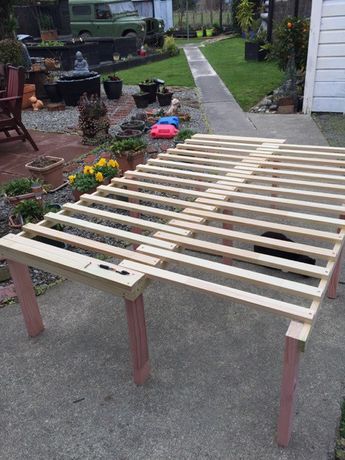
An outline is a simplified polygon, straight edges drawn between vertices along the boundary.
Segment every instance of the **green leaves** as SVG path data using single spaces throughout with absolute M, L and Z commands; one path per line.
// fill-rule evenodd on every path
M 241 28 L 241 29 L 246 35 L 248 39 L 249 37 L 249 32 L 254 20 L 254 3 L 253 3 L 248 0 L 241 0 L 240 4 L 238 5 L 236 17 L 238 23 Z

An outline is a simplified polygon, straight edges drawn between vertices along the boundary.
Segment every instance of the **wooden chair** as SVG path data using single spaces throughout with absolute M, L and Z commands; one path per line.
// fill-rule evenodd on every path
M 7 90 L 0 92 L 0 132 L 4 132 L 5 137 L 0 138 L 0 143 L 18 140 L 28 140 L 35 150 L 39 150 L 36 144 L 22 122 L 21 118 L 22 102 L 24 87 L 24 78 L 25 72 L 23 67 L 17 67 L 8 66 L 7 71 Z M 10 135 L 10 131 L 16 131 L 16 135 Z

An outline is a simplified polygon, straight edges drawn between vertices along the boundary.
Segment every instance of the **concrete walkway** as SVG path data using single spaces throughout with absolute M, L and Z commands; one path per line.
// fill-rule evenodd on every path
M 196 84 L 199 89 L 204 109 L 212 132 L 219 134 L 224 134 L 278 138 L 286 139 L 290 143 L 314 144 L 319 145 L 327 145 L 327 142 L 317 126 L 310 116 L 299 114 L 288 115 L 268 114 L 245 113 L 241 108 L 223 82 L 209 63 L 197 45 L 193 44 L 184 46 L 184 50 L 193 76 Z

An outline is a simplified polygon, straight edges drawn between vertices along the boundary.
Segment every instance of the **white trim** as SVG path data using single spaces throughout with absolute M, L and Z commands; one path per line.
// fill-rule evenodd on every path
M 306 72 L 305 85 L 304 96 L 303 109 L 303 113 L 310 114 L 312 110 L 314 87 L 315 74 L 316 70 L 318 48 L 320 32 L 322 7 L 323 5 L 323 0 L 317 0 L 312 3 L 312 7 L 310 25 L 310 30 L 308 50 L 308 54 Z

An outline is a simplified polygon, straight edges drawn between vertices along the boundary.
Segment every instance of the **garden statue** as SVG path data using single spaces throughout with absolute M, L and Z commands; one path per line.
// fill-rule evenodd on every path
M 269 16 L 268 12 L 269 4 L 269 0 L 267 0 L 263 2 L 262 11 L 260 14 L 261 22 L 259 29 L 261 31 L 265 33 L 267 33 L 268 16 Z
M 181 106 L 179 99 L 175 98 L 173 98 L 171 104 L 166 113 L 166 116 L 176 115 Z
M 89 74 L 89 70 L 87 61 L 85 59 L 80 51 L 77 51 L 76 54 L 76 58 L 74 64 L 74 69 L 73 73 L 74 75 L 78 75 Z
M 38 99 L 34 96 L 33 96 L 29 98 L 30 103 L 31 102 L 33 110 L 36 111 L 43 109 L 44 105 L 42 101 Z

